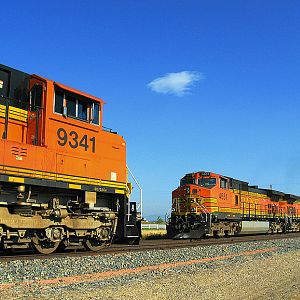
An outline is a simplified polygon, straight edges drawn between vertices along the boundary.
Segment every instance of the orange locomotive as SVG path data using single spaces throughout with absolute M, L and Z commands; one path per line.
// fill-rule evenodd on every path
M 179 187 L 172 192 L 172 213 L 167 228 L 169 238 L 200 238 L 204 236 L 227 236 L 240 234 L 259 233 L 270 233 L 296 231 L 300 231 L 300 197 L 269 189 L 262 189 L 255 186 L 249 186 L 247 182 L 242 181 L 213 173 L 200 171 L 198 172 L 187 174 L 181 179 Z
M 0 130 L 1 134 L 0 145 L 0 182 L 1 186 L 0 219 L 0 237 L 2 249 L 15 248 L 26 248 L 31 245 L 41 253 L 51 253 L 60 245 L 68 247 L 85 245 L 88 249 L 97 250 L 110 243 L 113 237 L 120 240 L 140 241 L 140 223 L 135 203 L 128 201 L 132 186 L 127 181 L 126 156 L 126 143 L 121 136 L 102 127 L 102 111 L 104 103 L 101 99 L 36 75 L 30 75 L 0 64 Z

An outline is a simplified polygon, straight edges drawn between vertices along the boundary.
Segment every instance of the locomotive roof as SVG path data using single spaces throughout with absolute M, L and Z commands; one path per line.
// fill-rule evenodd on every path
M 38 78 L 44 81 L 50 82 L 55 85 L 64 90 L 70 91 L 72 93 L 80 95 L 86 98 L 91 99 L 102 104 L 106 104 L 105 103 L 102 99 L 81 91 L 60 83 L 46 78 L 42 76 L 34 74 L 31 75 L 22 71 L 0 64 L 0 68 L 3 72 L 8 73 L 9 79 L 9 89 L 7 97 L 12 98 L 16 98 L 15 94 L 15 90 L 19 87 L 21 83 L 24 83 L 24 81 L 28 82 L 31 76 L 34 77 Z M 26 86 L 25 84 L 24 87 Z
M 196 172 L 188 173 L 183 177 L 192 177 L 194 174 L 199 173 L 206 173 L 211 175 L 215 175 L 223 177 L 229 179 L 231 183 L 230 182 L 231 187 L 240 189 L 245 191 L 254 192 L 267 195 L 271 197 L 283 198 L 293 200 L 300 200 L 300 196 L 289 194 L 287 194 L 283 192 L 271 189 L 260 188 L 256 185 L 250 186 L 248 182 L 237 179 L 227 176 L 221 175 L 216 173 L 204 171 L 198 171 Z
M 105 102 L 100 98 L 96 97 L 92 95 L 81 91 L 74 88 L 72 88 L 68 86 L 55 81 L 50 80 L 41 76 L 34 74 L 32 75 L 36 77 L 37 77 L 46 81 L 51 82 L 58 87 L 64 90 L 66 90 L 72 92 L 72 93 L 80 95 L 86 98 L 88 98 L 100 103 L 104 104 L 107 102 Z
M 54 82 L 55 85 L 62 89 L 70 91 L 73 93 L 78 94 L 85 97 L 101 103 L 104 104 L 106 103 L 102 100 L 102 99 L 89 94 L 78 90 L 67 86 L 57 82 Z

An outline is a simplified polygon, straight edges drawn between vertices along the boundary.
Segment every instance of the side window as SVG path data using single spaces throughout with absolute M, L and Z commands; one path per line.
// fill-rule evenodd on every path
M 57 113 L 63 114 L 63 106 L 64 94 L 61 92 L 56 91 L 55 94 L 55 104 L 54 111 Z
M 239 204 L 239 196 L 237 195 L 235 195 L 235 205 L 238 206 Z
M 69 116 L 76 117 L 76 98 L 70 96 L 66 96 L 67 108 L 67 115 Z
M 87 115 L 88 117 L 87 111 L 87 107 L 88 107 L 87 103 L 81 100 L 78 100 L 78 116 L 77 116 L 78 118 L 83 120 L 87 120 Z
M 37 108 L 41 108 L 42 106 L 42 101 L 43 89 L 42 85 L 36 84 L 31 88 L 30 93 L 30 110 L 32 111 L 36 111 Z
M 99 103 L 94 102 L 83 99 L 79 99 L 76 95 L 67 94 L 62 91 L 56 90 L 54 100 L 54 112 L 65 115 L 65 114 L 70 117 L 76 118 L 83 121 L 88 121 L 96 125 L 100 125 L 100 111 L 101 107 Z
M 220 188 L 227 189 L 228 187 L 228 183 L 227 179 L 224 178 L 220 178 Z
M 92 123 L 98 125 L 99 125 L 99 119 L 100 107 L 98 103 L 93 103 L 92 108 Z

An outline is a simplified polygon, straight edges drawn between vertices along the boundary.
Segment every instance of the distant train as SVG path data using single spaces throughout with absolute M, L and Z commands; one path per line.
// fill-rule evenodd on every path
M 187 174 L 181 179 L 179 187 L 172 192 L 172 211 L 167 228 L 168 237 L 176 239 L 187 238 L 201 238 L 207 236 L 231 236 L 240 234 L 263 233 L 295 232 L 300 231 L 300 197 L 271 189 L 263 189 L 256 186 L 251 186 L 246 182 L 229 177 L 209 172 L 200 171 L 193 173 Z
M 0 64 L 0 185 L 1 189 L 0 202 L 0 250 L 34 247 L 40 253 L 51 253 L 59 247 L 85 247 L 91 250 L 98 250 L 115 239 L 137 244 L 141 236 L 140 219 L 135 202 L 130 202 L 131 185 L 127 180 L 126 157 L 126 144 L 123 137 L 110 130 L 106 130 L 102 125 L 103 100 L 57 82 L 35 75 L 31 75 Z

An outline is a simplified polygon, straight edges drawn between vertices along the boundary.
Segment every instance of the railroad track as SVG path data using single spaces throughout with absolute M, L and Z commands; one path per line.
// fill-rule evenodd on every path
M 107 248 L 102 249 L 98 252 L 86 251 L 80 249 L 54 253 L 48 255 L 38 254 L 30 250 L 26 252 L 16 252 L 9 254 L 0 255 L 0 262 L 16 260 L 50 259 L 57 258 L 70 257 L 95 256 L 109 254 L 121 254 L 127 252 L 131 252 L 151 250 L 161 250 L 181 248 L 201 246 L 232 244 L 244 242 L 264 241 L 294 238 L 300 237 L 300 232 L 295 233 L 266 235 L 248 235 L 214 239 L 214 238 L 197 240 L 174 240 L 168 239 L 146 240 L 142 240 L 139 245 L 132 245 L 114 244 Z

